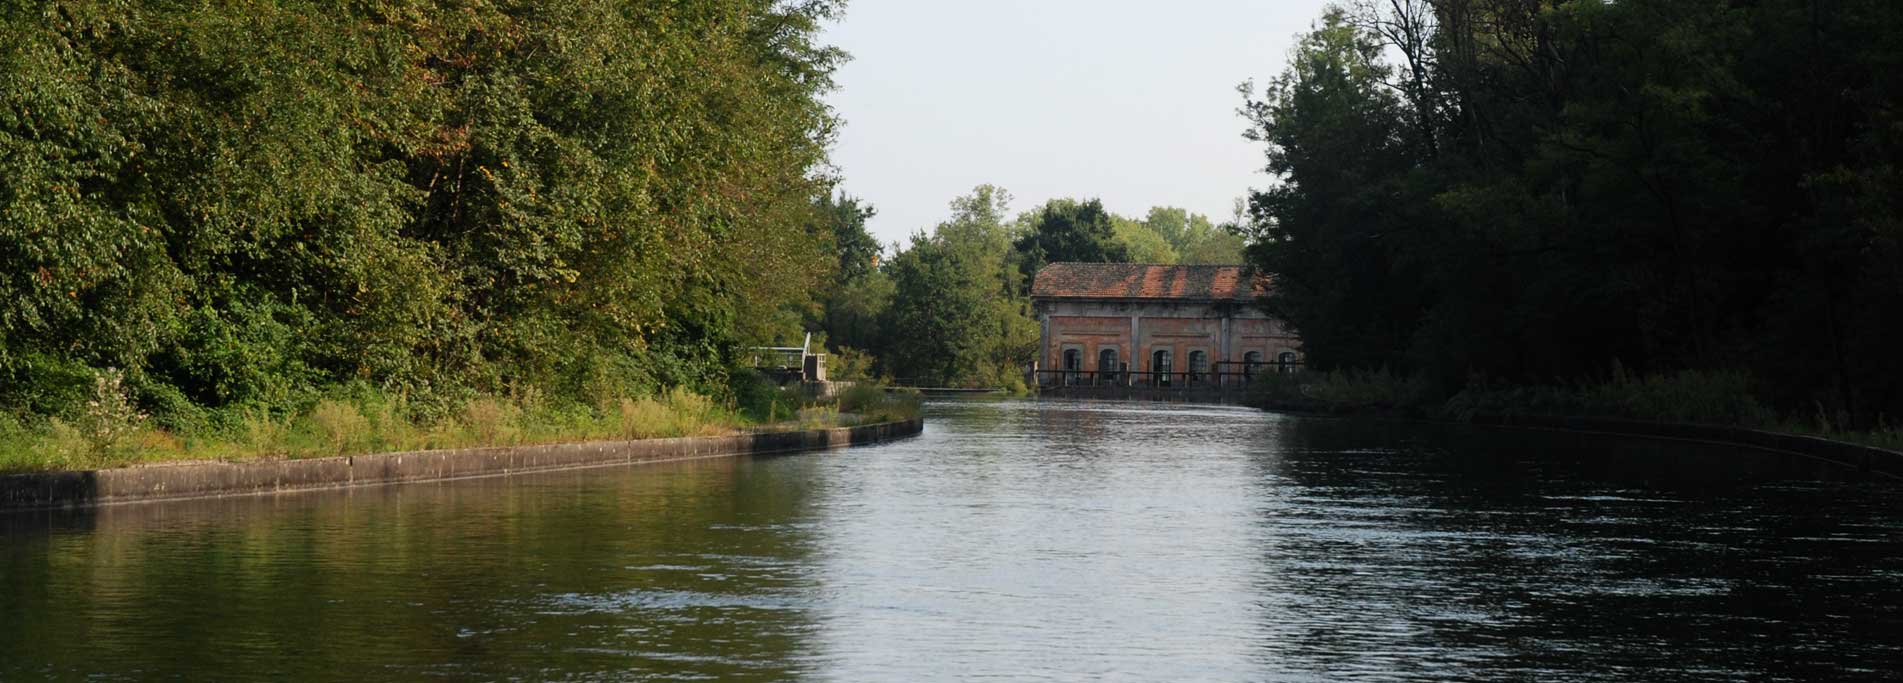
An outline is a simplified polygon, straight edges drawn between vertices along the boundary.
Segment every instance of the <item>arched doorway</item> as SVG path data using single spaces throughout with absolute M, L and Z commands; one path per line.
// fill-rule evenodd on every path
M 1259 351 L 1249 351 L 1244 354 L 1243 361 L 1243 372 L 1245 380 L 1252 379 L 1255 371 L 1256 367 L 1263 364 L 1263 354 Z
M 1097 368 L 1100 383 L 1109 384 L 1116 384 L 1118 380 L 1119 362 L 1119 354 L 1117 349 L 1113 348 L 1100 349 Z
M 1170 350 L 1157 350 L 1152 353 L 1151 366 L 1152 378 L 1155 386 L 1170 386 L 1171 361 L 1172 359 Z
M 1062 353 L 1062 383 L 1066 385 L 1074 383 L 1082 369 L 1081 360 L 1081 351 L 1077 349 L 1065 349 Z
M 1191 350 L 1188 355 L 1188 383 L 1195 384 L 1204 380 L 1208 370 L 1208 360 L 1206 352 L 1199 350 Z

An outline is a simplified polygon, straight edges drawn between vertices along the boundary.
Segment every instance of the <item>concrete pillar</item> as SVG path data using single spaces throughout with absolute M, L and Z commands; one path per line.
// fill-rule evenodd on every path
M 1039 385 L 1043 384 L 1043 378 L 1036 373 L 1036 369 L 1041 367 L 1042 361 L 1052 359 L 1050 352 L 1052 340 L 1051 317 L 1048 312 L 1040 312 L 1039 317 L 1041 328 L 1041 350 L 1038 362 L 1033 364 L 1033 385 Z
M 1232 361 L 1232 344 L 1231 340 L 1232 320 L 1232 314 L 1224 310 L 1220 325 L 1220 338 L 1219 342 L 1220 352 L 1219 364 L 1217 365 L 1218 371 L 1219 386 L 1225 386 L 1228 378 L 1223 374 L 1230 369 L 1228 364 Z
M 1131 341 L 1131 364 L 1132 372 L 1125 374 L 1126 386 L 1134 384 L 1133 374 L 1143 368 L 1142 359 L 1145 352 L 1140 340 L 1140 315 L 1133 314 L 1130 319 Z

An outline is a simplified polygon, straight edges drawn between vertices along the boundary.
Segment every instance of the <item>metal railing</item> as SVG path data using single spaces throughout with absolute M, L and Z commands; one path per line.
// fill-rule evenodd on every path
M 1267 375 L 1300 372 L 1301 364 L 1260 364 L 1245 368 L 1240 364 L 1217 364 L 1238 366 L 1202 371 L 1162 372 L 1071 370 L 1041 370 L 1036 373 L 1037 384 L 1044 387 L 1125 387 L 1155 389 L 1177 389 L 1242 388 Z

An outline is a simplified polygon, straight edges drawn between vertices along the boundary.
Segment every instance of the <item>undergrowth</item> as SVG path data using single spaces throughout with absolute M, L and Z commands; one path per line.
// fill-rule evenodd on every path
M 1333 371 L 1257 377 L 1251 389 L 1251 403 L 1266 409 L 1333 414 L 1386 415 L 1469 421 L 1481 416 L 1603 417 L 1662 422 L 1733 426 L 1815 436 L 1903 451 L 1903 428 L 1880 419 L 1874 429 L 1846 429 L 1846 419 L 1820 407 L 1811 415 L 1781 414 L 1760 400 L 1757 388 L 1747 373 L 1686 371 L 1665 375 L 1635 375 L 1615 366 L 1607 379 L 1566 384 L 1519 385 L 1474 378 L 1450 397 L 1422 378 L 1385 371 Z
M 750 387 L 723 402 L 679 387 L 650 396 L 610 397 L 590 404 L 548 401 L 535 392 L 473 396 L 445 410 L 439 405 L 415 406 L 406 397 L 361 386 L 339 388 L 294 413 L 241 406 L 206 411 L 188 429 L 158 424 L 141 411 L 115 376 L 104 373 L 75 419 L 0 411 L 0 472 L 95 469 L 162 461 L 292 459 L 342 455 L 607 440 L 622 440 L 720 435 L 755 429 L 813 429 L 912 419 L 920 412 L 916 393 L 889 393 L 882 387 L 861 383 L 832 400 L 810 401 L 777 387 Z

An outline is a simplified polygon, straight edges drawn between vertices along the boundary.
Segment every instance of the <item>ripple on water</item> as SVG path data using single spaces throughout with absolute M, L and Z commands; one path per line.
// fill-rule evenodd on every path
M 1815 463 L 1695 445 L 1413 424 L 1291 418 L 1228 408 L 1076 402 L 948 401 L 928 403 L 929 430 L 919 439 L 827 455 L 611 469 L 308 495 L 140 506 L 0 526 L 0 679 L 234 679 L 757 680 L 1860 681 L 1903 670 L 1903 516 L 1893 488 L 1853 483 Z

